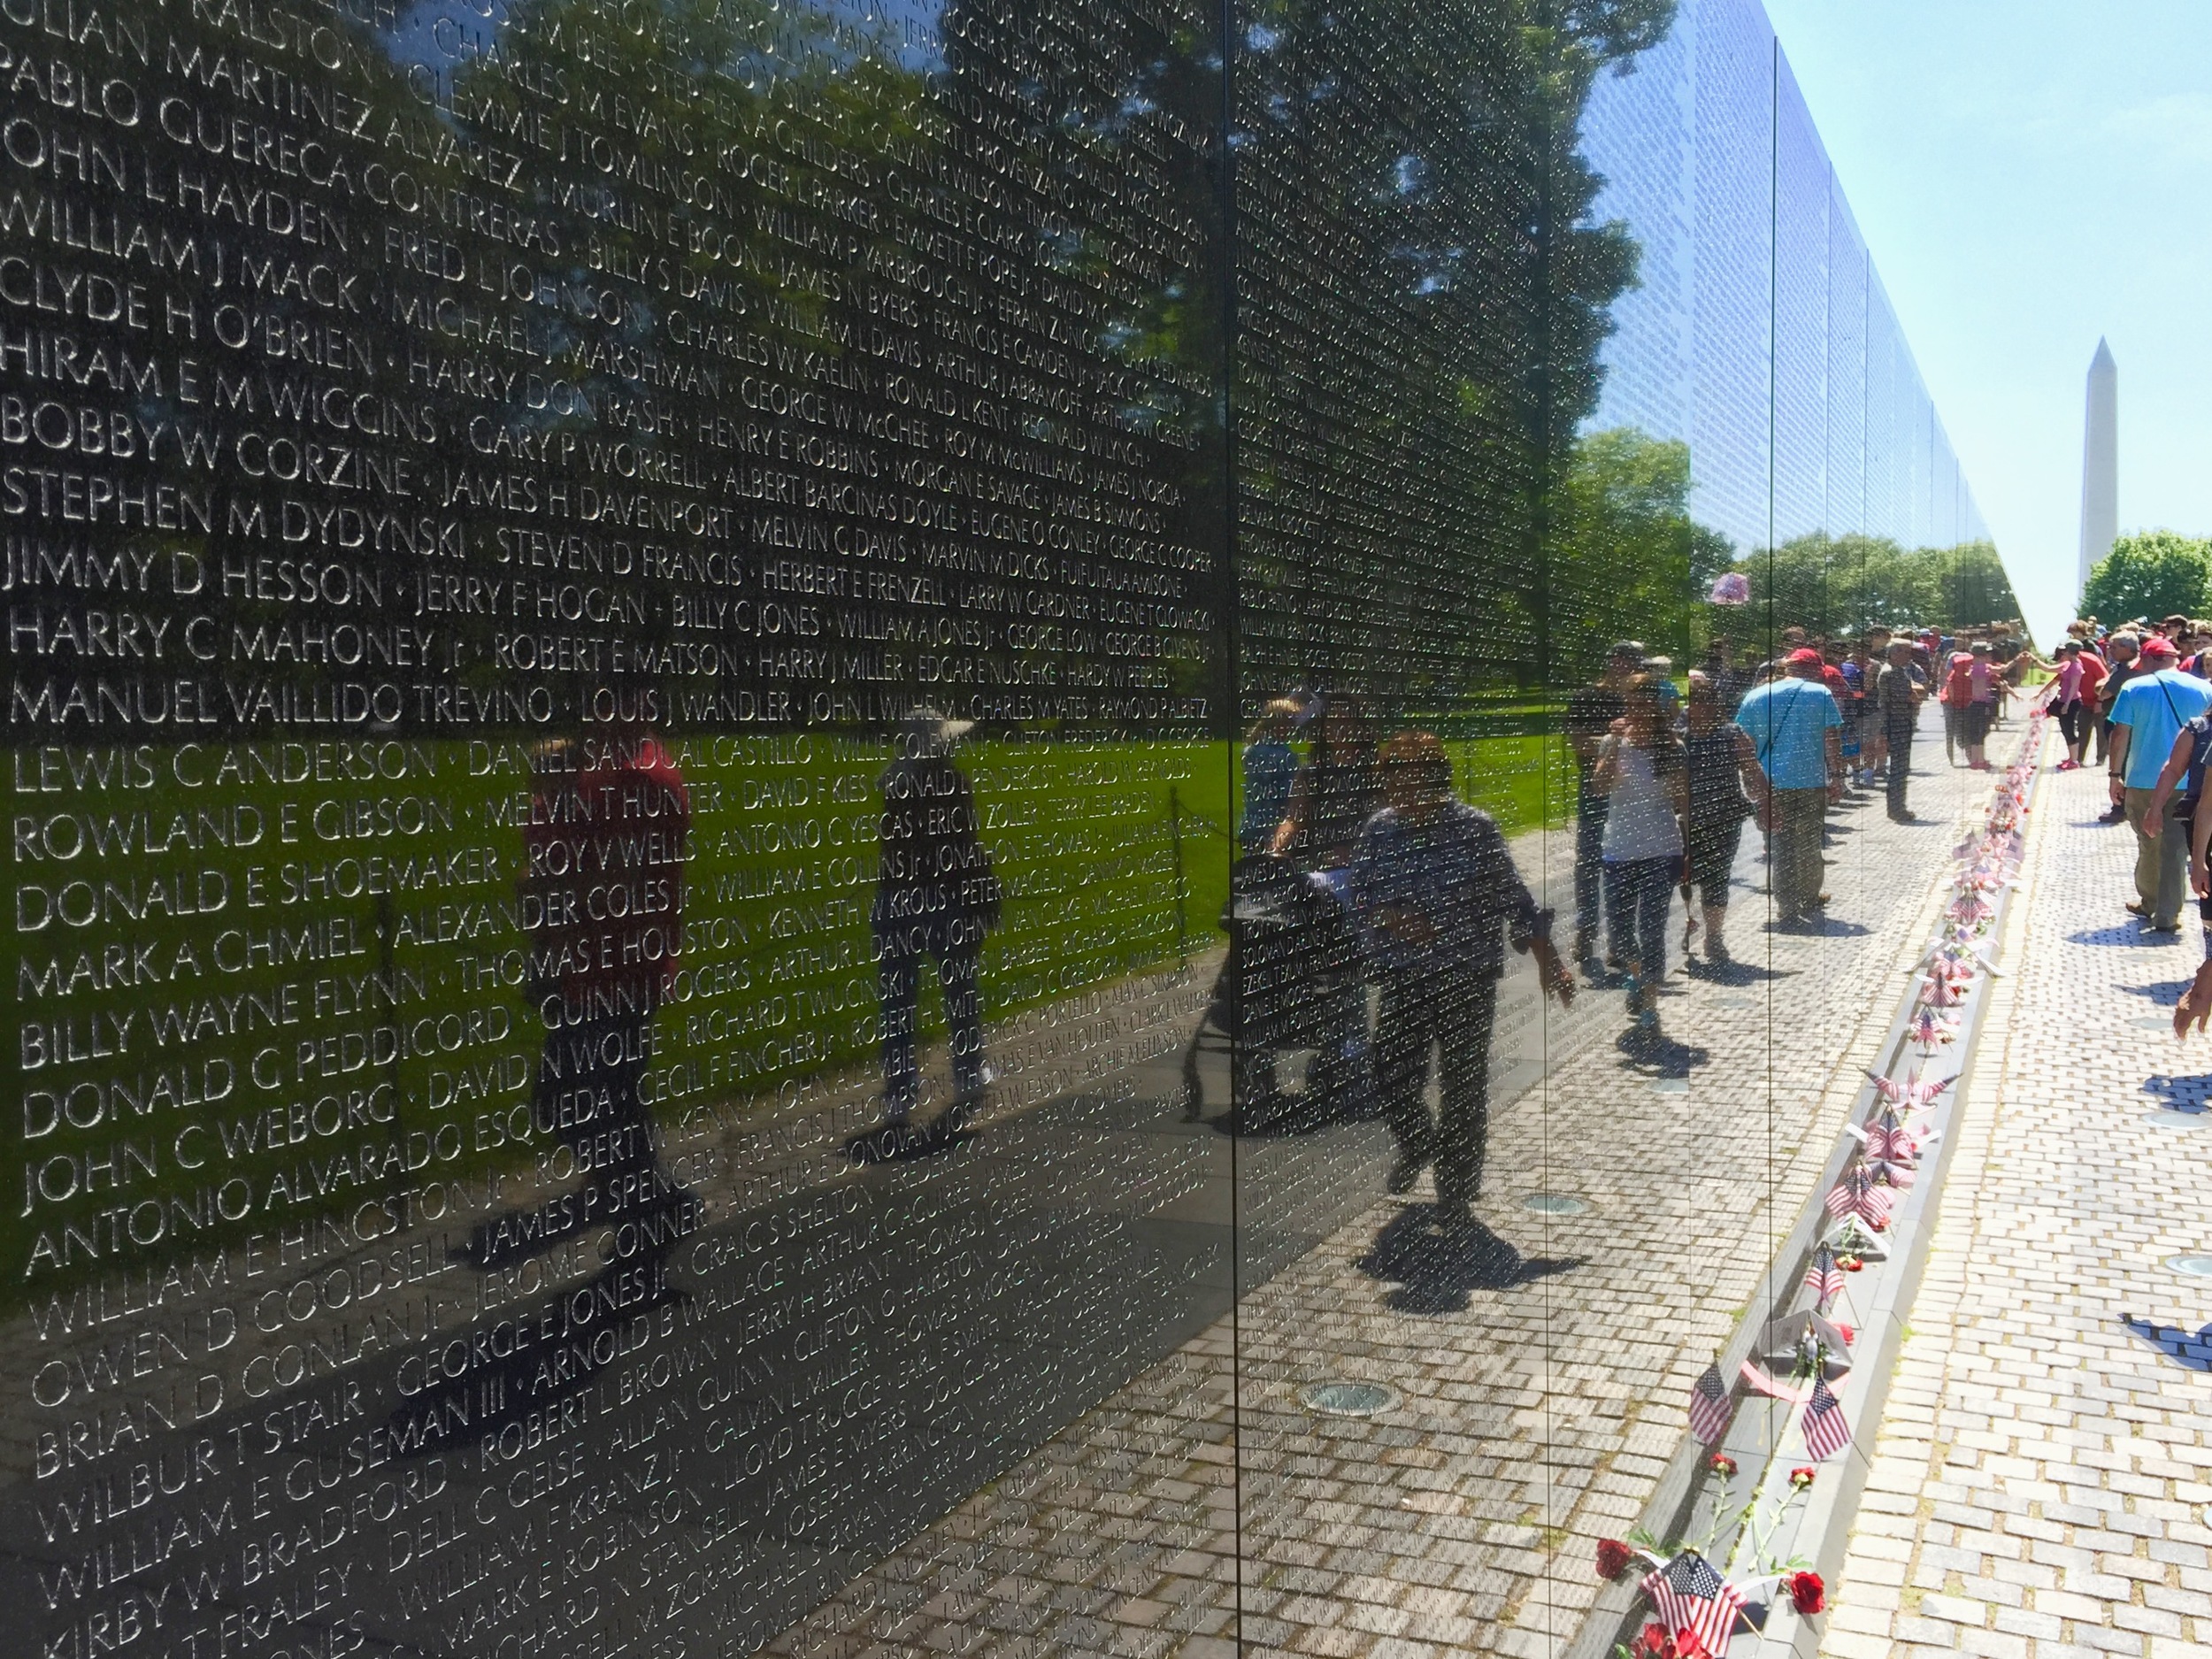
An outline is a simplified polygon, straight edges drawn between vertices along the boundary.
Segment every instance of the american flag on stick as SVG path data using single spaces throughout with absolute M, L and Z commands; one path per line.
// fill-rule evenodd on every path
M 1729 1393 L 1716 1362 L 1709 1365 L 1694 1382 L 1690 1394 L 1689 1416 L 1694 1435 L 1704 1445 L 1717 1444 L 1724 1435 L 1733 1415 Z
M 1817 1309 L 1824 1313 L 1830 1302 L 1843 1290 L 1845 1280 L 1844 1271 L 1838 1264 L 1834 1250 L 1824 1241 L 1816 1249 L 1804 1281 L 1806 1286 L 1816 1294 Z
M 1803 1418 L 1803 1433 L 1808 1454 L 1816 1462 L 1824 1461 L 1850 1442 L 1851 1435 L 1839 1399 L 1828 1386 L 1824 1378 L 1816 1380 Z
M 1889 1191 L 1877 1185 L 1871 1172 L 1861 1165 L 1850 1170 L 1825 1200 L 1825 1209 L 1835 1217 L 1857 1217 L 1871 1226 L 1879 1227 L 1888 1220 L 1893 1202 Z
M 1640 1587 L 1652 1602 L 1661 1623 L 1678 1637 L 1686 1631 L 1694 1634 L 1708 1652 L 1725 1653 L 1732 1632 L 1745 1606 L 1744 1598 L 1701 1555 L 1687 1549 L 1643 1579 Z

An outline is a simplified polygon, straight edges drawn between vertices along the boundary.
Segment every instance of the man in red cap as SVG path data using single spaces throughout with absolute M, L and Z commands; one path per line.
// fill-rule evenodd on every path
M 1824 865 L 1822 849 L 1826 809 L 1840 800 L 1843 778 L 1840 709 L 1823 682 L 1824 660 L 1819 650 L 1800 647 L 1786 657 L 1786 676 L 1753 688 L 1740 705 L 1736 722 L 1751 739 L 1768 790 L 1760 821 L 1767 833 L 1777 925 L 1786 927 L 1802 926 L 1826 895 L 1820 889 Z
M 2185 897 L 2188 823 L 2176 813 L 2147 823 L 2161 776 L 2184 726 L 2212 707 L 2212 685 L 2177 671 L 2177 652 L 2169 638 L 2152 633 L 2140 642 L 2143 671 L 2125 685 L 2113 703 L 2108 766 L 2111 800 L 2122 808 L 2138 839 L 2138 855 L 2134 875 L 2138 898 L 2125 906 L 2159 933 L 2178 932 L 2180 910 Z

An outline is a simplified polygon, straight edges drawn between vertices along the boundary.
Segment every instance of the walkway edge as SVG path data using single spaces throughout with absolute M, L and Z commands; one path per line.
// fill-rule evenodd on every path
M 1933 1118 L 1941 1133 L 1886 1238 L 1899 1271 L 1883 1274 L 1853 1346 L 1851 1383 L 1841 1394 L 1855 1440 L 1848 1455 L 1823 1465 L 1810 1496 L 1790 1507 L 1769 1544 L 1771 1554 L 1801 1557 L 1829 1584 L 1835 1582 L 1871 1465 L 1871 1454 L 1915 1295 L 1924 1272 L 1948 1171 L 1961 1138 L 1956 1128 L 1993 1003 L 2011 1003 L 2010 982 L 1984 972 L 1969 992 L 1961 1036 L 1952 1053 L 1955 1078 Z M 1761 1310 L 1740 1319 L 1717 1362 L 1736 1401 L 1734 1418 L 1721 1445 L 1709 1448 L 1685 1432 L 1639 1519 L 1638 1531 L 1661 1540 L 1685 1536 L 1707 1492 L 1708 1465 L 1716 1449 L 1734 1459 L 1743 1473 L 1727 1484 L 1729 1502 L 1739 1512 L 1755 1491 L 1769 1515 L 1780 1507 L 1792 1463 L 1805 1462 L 1795 1408 L 1749 1394 L 1738 1371 L 1755 1353 L 1768 1321 L 1789 1312 L 1828 1217 L 1823 1205 L 1858 1148 L 1839 1131 L 1814 1190 L 1770 1262 Z M 1563 1659 L 1607 1659 L 1654 1617 L 1633 1569 L 1601 1589 Z M 1728 1651 L 1734 1659 L 1817 1659 L 1824 1618 L 1801 1618 L 1777 1589 L 1763 1633 L 1740 1629 Z M 2031 869 L 2027 846 L 2040 829 L 2033 807 L 2042 781 L 2043 722 L 2036 718 L 2017 753 L 2036 757 L 2024 803 L 2022 879 Z M 1907 983 L 1878 1049 L 1880 1072 L 1890 1075 L 1903 1054 L 1917 998 L 1917 975 Z M 2026 906 L 2010 889 L 1997 895 L 1989 960 L 2001 963 Z M 1876 1094 L 1870 1079 L 1861 1085 L 1843 1120 L 1855 1125 L 1869 1118 Z M 1722 1532 L 1715 1559 L 1724 1559 L 1735 1547 L 1734 1528 Z M 1985 808 L 1967 822 L 1977 836 L 1986 822 Z M 1955 861 L 1939 877 L 1939 886 L 1956 880 Z M 1932 952 L 1941 933 L 1940 919 L 1924 946 Z M 1740 1586 L 1747 1575 L 1740 1565 L 1726 1575 Z

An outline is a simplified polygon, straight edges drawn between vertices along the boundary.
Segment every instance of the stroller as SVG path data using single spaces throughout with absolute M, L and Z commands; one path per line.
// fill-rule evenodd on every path
M 1276 858 L 1255 856 L 1239 859 L 1231 871 L 1231 895 L 1219 923 L 1229 936 L 1229 951 L 1204 1016 L 1185 1051 L 1183 1071 L 1186 1118 L 1194 1121 L 1203 1116 L 1204 1098 L 1199 1069 L 1202 1054 L 1226 1054 L 1232 1058 L 1235 1126 L 1245 1131 L 1318 1124 L 1350 1115 L 1368 1093 L 1364 967 L 1340 872 L 1307 872 Z M 1280 1056 L 1302 1048 L 1314 1051 L 1304 1092 L 1286 1095 L 1277 1079 Z

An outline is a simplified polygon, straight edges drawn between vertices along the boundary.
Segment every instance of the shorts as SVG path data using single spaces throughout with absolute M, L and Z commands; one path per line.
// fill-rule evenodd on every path
M 1690 824 L 1686 844 L 1686 879 L 1703 902 L 1724 906 L 1728 901 L 1730 880 L 1738 851 L 1744 819 L 1735 817 L 1724 825 Z
M 1961 739 L 1970 746 L 1978 746 L 1985 741 L 1994 710 L 1993 702 L 1971 702 L 1962 706 Z

